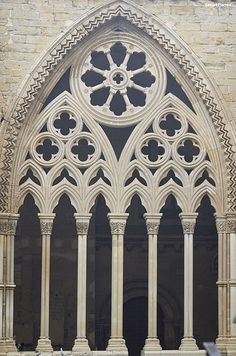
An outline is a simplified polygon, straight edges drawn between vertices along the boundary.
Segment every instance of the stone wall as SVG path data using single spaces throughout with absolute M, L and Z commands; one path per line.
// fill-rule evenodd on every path
M 103 0 L 2 0 L 0 6 L 0 19 L 1 47 L 0 58 L 1 62 L 0 71 L 0 109 L 4 112 L 18 91 L 23 80 L 29 75 L 41 56 L 51 45 L 58 36 L 69 28 L 74 21 L 96 6 L 107 2 Z M 158 16 L 167 26 L 175 31 L 191 48 L 202 61 L 215 80 L 231 110 L 236 114 L 236 2 L 228 0 L 217 1 L 207 0 L 135 0 L 133 1 L 154 15 Z

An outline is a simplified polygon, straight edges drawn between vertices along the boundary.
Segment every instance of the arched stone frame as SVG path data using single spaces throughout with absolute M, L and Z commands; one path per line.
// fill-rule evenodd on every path
M 220 198 L 215 197 L 209 186 L 207 190 L 218 214 L 232 213 L 235 211 L 236 195 L 235 189 L 236 181 L 234 154 L 233 144 L 230 131 L 231 120 L 230 115 L 217 88 L 191 50 L 174 34 L 163 26 L 157 18 L 151 17 L 138 7 L 125 1 L 119 2 L 115 1 L 109 4 L 93 11 L 71 27 L 52 47 L 45 55 L 23 85 L 19 96 L 9 109 L 6 121 L 2 123 L 2 131 L 4 139 L 1 146 L 2 164 L 0 194 L 2 203 L 0 207 L 2 212 L 16 213 L 17 204 L 15 205 L 16 197 L 14 190 L 9 188 L 15 186 L 16 166 L 14 160 L 14 150 L 18 143 L 17 138 L 24 120 L 30 117 L 33 111 L 39 111 L 44 98 L 50 91 L 50 84 L 44 94 L 40 92 L 40 88 L 55 67 L 63 69 L 63 60 L 65 56 L 69 57 L 75 47 L 90 35 L 93 30 L 99 30 L 101 26 L 109 23 L 114 17 L 118 16 L 135 26 L 155 41 L 173 60 L 172 71 L 178 79 L 182 78 L 183 87 L 194 101 L 198 97 L 197 90 L 203 101 L 197 101 L 198 111 L 202 113 L 202 117 L 211 118 L 215 130 L 210 131 L 215 134 L 215 139 L 219 146 L 220 163 L 217 167 L 221 166 L 221 178 L 218 182 Z M 171 192 L 175 195 L 183 211 L 192 212 L 196 210 L 202 195 L 198 192 L 190 207 L 185 196 L 173 188 Z M 168 189 L 164 189 L 159 200 L 151 207 L 145 197 L 145 190 L 141 196 L 143 203 L 149 212 L 158 211 L 170 193 Z M 67 187 L 62 186 L 60 194 L 56 193 L 54 201 L 50 207 L 44 207 L 44 199 L 36 194 L 41 211 L 51 212 L 61 194 L 66 192 L 73 198 L 73 192 L 69 192 Z M 122 204 L 122 211 L 127 207 L 132 196 L 140 190 L 140 186 L 133 185 Z M 98 188 L 97 192 L 92 193 L 90 201 L 85 210 L 88 211 L 96 197 L 101 192 Z M 115 205 L 114 200 L 107 204 L 112 212 Z M 187 81 L 187 77 L 192 81 L 192 92 Z M 179 67 L 188 75 L 184 79 Z M 81 207 L 77 206 L 78 211 L 81 211 Z M 206 188 L 201 194 L 206 194 Z M 108 192 L 107 197 L 109 201 L 110 194 Z M 195 95 L 193 88 L 197 89 Z
M 66 54 L 93 31 L 109 21 L 118 15 L 146 33 L 164 48 L 167 53 L 173 58 L 175 63 L 178 63 L 175 73 L 177 78 L 180 74 L 178 68 L 180 66 L 191 81 L 203 100 L 200 104 L 203 108 L 207 108 L 213 123 L 219 136 L 225 156 L 224 154 L 227 181 L 228 181 L 227 189 L 221 189 L 227 191 L 227 196 L 225 200 L 227 206 L 224 210 L 235 211 L 235 169 L 234 152 L 232 140 L 230 136 L 235 131 L 229 129 L 232 122 L 230 113 L 227 108 L 217 87 L 190 48 L 173 33 L 163 25 L 159 19 L 152 17 L 147 14 L 140 8 L 125 1 L 119 2 L 115 1 L 107 5 L 102 6 L 94 10 L 72 26 L 66 33 L 62 35 L 44 55 L 36 67 L 22 85 L 19 91 L 19 95 L 12 104 L 7 113 L 6 120 L 2 125 L 3 136 L 7 138 L 2 143 L 1 151 L 3 164 L 1 178 L 1 210 L 6 211 L 10 209 L 8 197 L 9 182 L 14 149 L 19 130 L 23 121 L 30 108 L 30 104 L 35 97 L 44 82 L 55 66 L 59 64 Z M 38 97 L 37 105 L 39 109 L 41 105 L 42 98 Z M 186 79 L 184 79 L 183 86 L 186 85 Z M 38 110 L 35 106 L 33 110 Z

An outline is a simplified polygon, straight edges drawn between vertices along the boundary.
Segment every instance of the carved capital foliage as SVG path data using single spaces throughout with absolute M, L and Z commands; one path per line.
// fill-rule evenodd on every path
M 221 233 L 225 233 L 227 230 L 227 221 L 223 219 L 217 219 L 216 222 L 216 226 L 218 234 Z
M 126 223 L 124 222 L 119 221 L 119 222 L 114 221 L 110 221 L 110 223 L 111 231 L 112 235 L 119 234 L 124 234 L 125 230 Z
M 53 225 L 53 221 L 40 221 L 41 231 L 42 235 L 51 235 Z
M 89 227 L 89 222 L 79 221 L 77 221 L 76 224 L 77 234 L 80 235 L 87 235 Z
M 230 233 L 236 233 L 236 220 L 234 219 L 230 219 L 228 220 L 227 221 L 227 231 Z
M 0 221 L 0 234 L 7 235 L 14 235 L 16 231 L 17 221 Z
M 182 225 L 184 234 L 192 234 L 194 233 L 195 225 L 195 221 L 182 221 Z
M 158 234 L 159 226 L 159 222 L 155 221 L 147 221 L 146 224 L 148 235 L 151 235 Z

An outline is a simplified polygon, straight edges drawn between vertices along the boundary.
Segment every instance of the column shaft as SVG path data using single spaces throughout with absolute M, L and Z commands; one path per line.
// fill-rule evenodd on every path
M 182 223 L 184 235 L 184 336 L 181 342 L 180 349 L 184 351 L 198 350 L 195 339 L 193 337 L 193 236 L 196 219 L 198 214 L 194 213 L 188 214 L 181 213 L 180 216 Z
M 91 214 L 85 214 L 81 215 L 76 213 L 75 215 L 78 239 L 78 253 L 77 288 L 77 336 L 74 344 L 73 351 L 76 352 L 85 352 L 90 350 L 86 336 L 86 295 L 87 287 L 86 289 L 87 273 L 87 236 Z
M 16 350 L 15 343 L 13 339 L 13 319 L 14 291 L 15 286 L 14 281 L 14 239 L 16 228 L 17 222 L 19 215 L 17 214 L 0 214 L 0 247 L 1 251 L 0 256 L 0 299 L 1 307 L 0 336 L 0 350 L 11 352 Z
M 111 305 L 111 336 L 108 345 L 107 349 L 117 351 L 127 351 L 127 350 L 123 336 L 123 241 L 125 226 L 128 214 L 107 214 L 110 222 L 112 237 L 112 277 L 111 298 L 112 296 Z
M 228 312 L 227 311 L 228 298 L 227 296 L 228 292 L 227 281 L 228 270 L 227 263 L 227 249 L 228 251 L 227 242 L 227 222 L 225 216 L 219 216 L 215 215 L 216 219 L 216 224 L 218 235 L 218 279 L 217 283 L 218 287 L 218 333 L 217 344 L 220 349 L 224 350 L 227 343 L 227 328 L 228 330 L 227 323 L 227 316 Z
M 41 279 L 41 315 L 40 334 L 40 338 L 38 341 L 37 350 L 41 352 L 51 352 L 52 350 L 51 342 L 49 336 L 49 309 L 50 287 L 50 243 L 51 235 L 55 214 L 38 214 L 40 219 L 41 230 L 42 238 L 42 256 Z
M 157 248 L 157 237 L 160 221 L 162 214 L 145 214 L 146 223 L 148 235 L 148 336 L 145 342 L 142 354 L 145 355 L 145 351 L 152 351 L 161 350 L 161 348 L 158 337 L 157 324 L 157 262 L 157 257 L 158 253 Z
M 236 355 L 236 214 L 227 214 L 227 262 L 228 284 L 228 293 L 227 308 L 228 312 L 227 316 L 228 336 L 228 343 L 227 350 L 230 355 Z

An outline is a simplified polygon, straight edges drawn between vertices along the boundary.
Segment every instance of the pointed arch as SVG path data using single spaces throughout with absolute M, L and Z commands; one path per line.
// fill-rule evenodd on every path
M 49 75 L 63 60 L 70 50 L 81 43 L 91 32 L 100 28 L 114 19 L 118 17 L 129 23 L 143 32 L 153 40 L 175 61 L 176 61 L 198 92 L 201 97 L 205 107 L 209 114 L 222 145 L 226 170 L 226 174 L 222 173 L 221 185 L 225 188 L 220 191 L 225 191 L 224 200 L 225 208 L 232 211 L 236 209 L 236 168 L 230 135 L 226 129 L 226 125 L 230 127 L 231 118 L 226 106 L 219 91 L 199 60 L 185 43 L 175 34 L 170 30 L 158 19 L 149 15 L 142 8 L 131 2 L 126 0 L 114 1 L 109 4 L 103 5 L 93 10 L 81 19 L 75 22 L 68 31 L 60 36 L 41 58 L 29 77 L 25 81 L 22 85 L 19 95 L 9 109 L 3 128 L 5 138 L 2 149 L 2 165 L 0 191 L 0 195 L 2 203 L 0 209 L 3 212 L 13 208 L 12 197 L 8 198 L 11 184 L 14 179 L 13 168 L 14 153 L 17 143 L 18 134 L 26 117 L 30 112 L 33 100 L 39 93 L 41 87 Z M 37 105 L 39 109 L 40 104 L 38 101 Z

